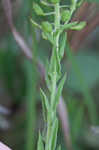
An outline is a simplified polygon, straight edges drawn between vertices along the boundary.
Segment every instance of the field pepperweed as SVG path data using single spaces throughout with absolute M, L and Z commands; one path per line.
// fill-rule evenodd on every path
M 85 22 L 80 22 L 80 23 L 76 21 L 75 22 L 71 22 L 71 18 L 77 7 L 81 4 L 82 0 L 78 2 L 78 0 L 71 0 L 71 4 L 67 6 L 67 5 L 62 6 L 61 3 L 62 0 L 41 0 L 39 4 L 34 2 L 33 5 L 33 9 L 36 14 L 37 15 L 42 16 L 53 15 L 54 17 L 53 23 L 50 23 L 49 20 L 44 21 L 39 24 L 35 22 L 35 21 L 31 19 L 31 22 L 42 31 L 42 37 L 50 42 L 52 46 L 52 53 L 49 64 L 46 70 L 46 82 L 50 95 L 49 97 L 46 95 L 42 89 L 40 89 L 42 100 L 42 105 L 45 123 L 47 124 L 47 127 L 45 137 L 40 134 L 42 133 L 39 133 L 39 137 L 38 141 L 37 150 L 56 150 L 54 149 L 60 150 L 61 148 L 60 146 L 56 146 L 57 141 L 58 123 L 58 119 L 56 113 L 57 106 L 59 102 L 59 99 L 62 93 L 62 91 L 66 78 L 66 74 L 63 76 L 61 72 L 61 65 L 60 63 L 62 58 L 64 54 L 64 50 L 66 46 L 67 34 L 67 30 L 71 30 L 69 29 L 76 30 L 80 30 L 84 28 L 86 24 Z M 41 6 L 43 6 L 52 7 L 53 11 L 54 12 L 44 12 L 44 11 Z

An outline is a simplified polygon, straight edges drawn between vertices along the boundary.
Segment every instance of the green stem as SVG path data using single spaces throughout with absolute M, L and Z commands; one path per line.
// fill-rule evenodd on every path
M 58 2 L 55 6 L 55 30 L 57 30 L 60 26 L 60 7 Z M 56 45 L 55 45 L 57 49 L 58 52 L 59 46 L 59 33 L 56 37 L 55 42 Z
M 56 93 L 56 71 L 53 73 L 53 80 L 52 80 L 51 106 L 53 106 L 53 104 L 55 100 L 55 93 Z M 56 65 L 55 65 L 55 68 L 56 68 Z M 56 69 L 55 70 L 56 70 Z
M 60 9 L 59 4 L 58 2 L 55 6 L 55 29 L 59 28 L 60 24 Z
M 51 111 L 54 112 L 54 120 L 56 117 L 56 110 L 53 110 L 53 105 L 55 100 L 56 90 L 57 78 L 56 65 L 56 61 L 54 61 L 53 65 L 54 71 L 53 69 L 51 81 L 52 85 L 51 88 L 52 86 L 51 92 L 51 96 L 50 100 L 51 104 Z M 51 115 L 50 118 L 48 113 L 47 124 L 48 125 L 47 130 L 46 141 L 45 150 L 50 150 L 50 146 L 49 144 L 51 132 L 52 132 L 52 126 L 53 118 Z M 60 7 L 58 2 L 56 5 L 55 3 L 55 23 L 54 21 L 55 27 L 55 32 L 60 26 Z M 55 44 L 53 46 L 53 51 L 56 50 L 55 48 L 56 46 L 58 52 L 59 48 L 59 34 L 57 34 L 57 36 L 55 38 Z M 54 53 L 55 54 L 56 53 L 52 52 L 52 58 Z M 51 143 L 52 144 L 51 142 L 50 145 Z
M 48 126 L 47 130 L 46 141 L 45 150 L 49 150 L 49 143 L 51 131 L 51 124 L 50 120 L 47 120 L 47 124 Z M 48 119 L 48 118 L 47 117 L 47 119 Z

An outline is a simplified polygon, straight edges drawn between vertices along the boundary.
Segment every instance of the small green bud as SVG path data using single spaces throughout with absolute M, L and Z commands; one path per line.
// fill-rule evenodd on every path
M 66 10 L 62 11 L 61 15 L 61 19 L 64 23 L 66 21 L 70 18 L 70 14 L 71 15 L 69 10 Z
M 44 32 L 52 32 L 52 26 L 49 22 L 45 21 L 44 22 L 43 21 L 41 25 Z
M 81 22 L 80 23 L 76 25 L 71 27 L 70 29 L 75 30 L 81 30 L 86 26 L 86 22 L 83 21 Z
M 33 3 L 33 8 L 36 14 L 39 15 L 44 16 L 44 13 L 42 9 L 37 3 Z
M 47 0 L 50 2 L 54 4 L 59 3 L 61 1 L 59 0 Z

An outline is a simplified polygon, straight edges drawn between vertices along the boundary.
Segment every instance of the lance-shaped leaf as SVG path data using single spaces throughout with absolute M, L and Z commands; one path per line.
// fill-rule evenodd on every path
M 43 111 L 44 121 L 46 121 L 47 117 L 46 115 L 48 110 L 49 110 L 49 103 L 47 97 L 41 88 L 40 91 L 42 98 L 42 105 Z
M 86 26 L 86 22 L 82 21 L 84 22 L 81 22 L 78 24 L 71 27 L 70 28 L 70 29 L 75 30 L 81 30 Z
M 59 53 L 55 48 L 56 56 L 56 68 L 58 79 L 57 79 L 58 81 L 61 75 L 61 69 L 60 60 Z
M 37 3 L 33 3 L 33 8 L 36 14 L 39 15 L 44 16 L 44 13 L 42 9 Z
M 57 139 L 58 125 L 58 121 L 56 117 L 55 119 L 52 126 L 51 134 L 49 144 L 49 150 L 55 150 L 56 146 Z
M 64 84 L 66 80 L 66 73 L 63 78 L 61 80 L 58 86 L 56 95 L 55 100 L 55 102 L 53 106 L 53 109 L 56 109 L 57 105 L 58 105 L 60 96 L 61 96 Z
M 51 59 L 49 67 L 49 74 L 51 78 L 54 71 L 55 72 L 54 70 L 55 68 L 54 69 L 55 65 L 56 63 L 56 71 L 57 75 L 57 79 L 58 81 L 61 75 L 61 69 L 60 60 L 59 53 L 57 51 L 56 47 L 54 47 L 52 53 Z
M 53 69 L 54 65 L 53 66 L 54 63 L 56 58 L 55 57 L 55 51 L 53 47 L 52 54 L 49 66 L 49 71 L 48 71 L 51 78 L 52 71 L 53 73 L 54 67 Z
M 61 36 L 60 35 L 60 40 L 59 44 L 60 42 L 59 47 L 59 56 L 61 60 L 64 54 L 64 51 L 66 43 L 67 36 L 66 32 L 63 32 Z
M 56 31 L 56 35 L 59 34 L 60 34 L 65 30 L 70 29 L 72 26 L 77 25 L 78 22 L 76 21 L 74 22 L 70 22 L 72 23 L 62 25 L 61 28 Z
M 46 68 L 46 72 L 45 79 L 47 86 L 47 87 L 49 90 L 50 92 L 51 90 L 51 78 L 49 74 L 49 62 L 47 60 Z
M 54 70 L 54 66 L 56 59 L 56 53 L 55 46 L 52 50 L 52 54 L 49 66 L 49 74 L 51 78 L 51 74 L 52 74 Z
M 37 145 L 37 150 L 44 150 L 44 147 L 42 137 L 39 131 L 39 137 Z

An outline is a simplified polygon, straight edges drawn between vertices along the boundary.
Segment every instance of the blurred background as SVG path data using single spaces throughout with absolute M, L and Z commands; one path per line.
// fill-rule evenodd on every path
M 41 100 L 39 89 L 41 87 L 47 90 L 46 85 L 44 79 L 44 72 L 51 54 L 51 47 L 50 43 L 42 39 L 40 30 L 38 30 L 31 24 L 30 19 L 31 18 L 38 22 L 42 21 L 43 18 L 37 16 L 33 11 L 33 0 L 1 0 L 0 3 L 0 140 L 6 144 L 14 150 L 32 150 L 36 148 L 37 139 L 39 130 L 44 134 L 44 122 L 42 113 Z M 64 57 L 61 63 L 62 65 L 62 73 L 67 72 L 67 80 L 64 87 L 63 94 L 63 101 L 62 108 L 66 109 L 62 112 L 58 106 L 59 121 L 60 120 L 59 124 L 58 143 L 62 145 L 62 150 L 99 150 L 99 141 L 98 143 L 99 135 L 99 90 L 99 5 L 98 0 L 93 1 L 89 0 L 90 1 L 84 1 L 80 8 L 79 7 L 73 16 L 72 21 L 86 21 L 87 23 L 86 27 L 81 31 L 68 31 L 68 42 L 65 51 Z M 54 19 L 52 17 L 46 18 L 43 19 L 52 21 Z M 45 11 L 49 11 L 49 8 L 45 7 Z M 61 3 L 66 4 L 65 0 Z M 39 0 L 34 0 L 38 3 L 39 3 Z M 32 54 L 33 56 L 33 62 L 32 59 Z M 65 132 L 68 130 L 67 134 Z M 67 4 L 69 3 L 67 0 Z M 65 125 L 64 127 L 63 122 Z

